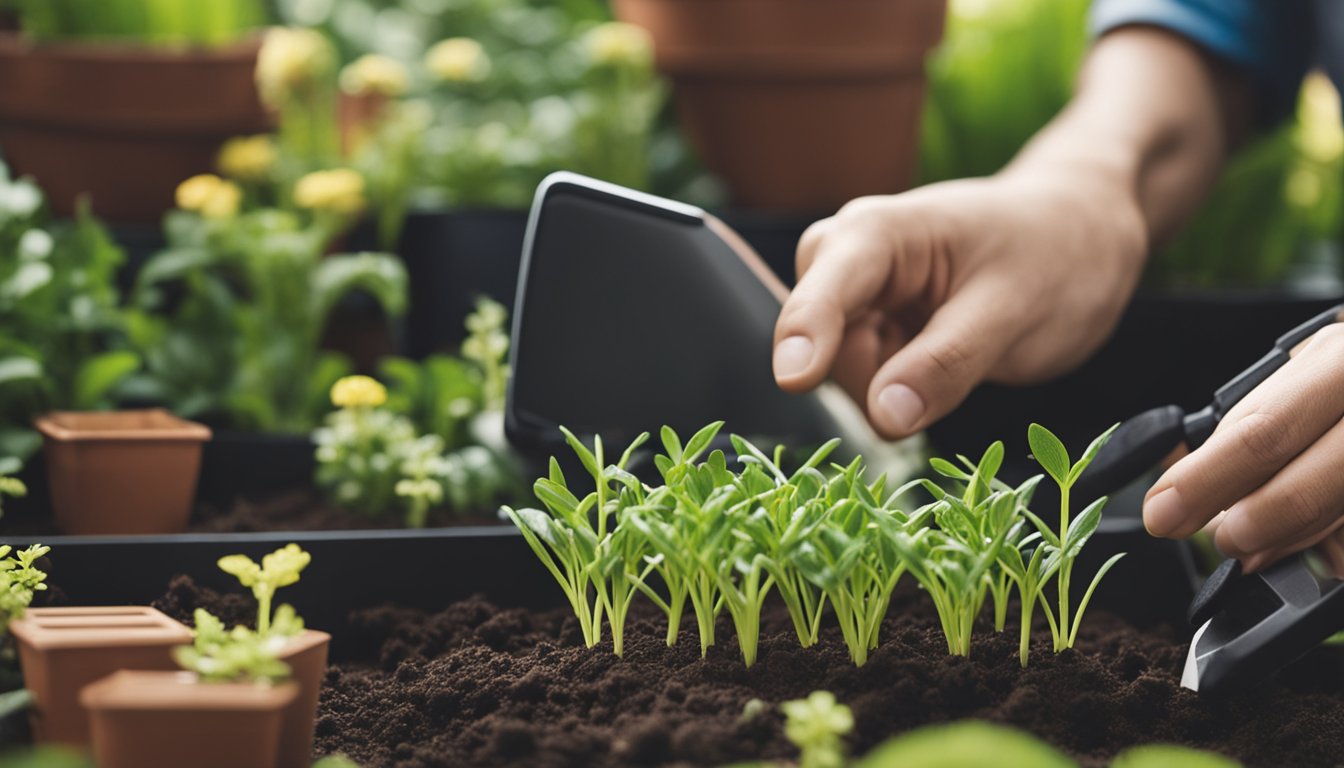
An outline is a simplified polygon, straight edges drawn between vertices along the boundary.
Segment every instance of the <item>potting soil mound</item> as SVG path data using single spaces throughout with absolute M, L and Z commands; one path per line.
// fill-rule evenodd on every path
M 781 608 L 764 616 L 758 663 L 745 669 L 728 622 L 719 622 L 720 643 L 702 660 L 692 617 L 688 617 L 676 647 L 665 645 L 665 624 L 657 613 L 631 617 L 622 658 L 613 656 L 609 639 L 593 650 L 584 648 L 577 623 L 568 612 L 499 609 L 480 597 L 456 603 L 437 613 L 390 607 L 359 610 L 337 641 L 338 660 L 328 671 L 320 700 L 315 755 L 343 753 L 365 766 L 717 766 L 739 760 L 797 757 L 782 733 L 782 718 L 773 705 L 752 719 L 743 719 L 744 706 L 753 698 L 772 704 L 829 689 L 855 712 L 856 727 L 848 742 L 857 755 L 892 735 L 928 723 L 979 717 L 1032 731 L 1089 766 L 1100 766 L 1125 746 L 1169 741 L 1222 752 L 1251 766 L 1335 767 L 1344 759 L 1344 648 L 1321 649 L 1255 690 L 1219 699 L 1202 698 L 1178 685 L 1186 649 L 1182 631 L 1164 628 L 1143 631 L 1099 611 L 1087 615 L 1076 650 L 1051 654 L 1048 632 L 1037 631 L 1028 669 L 1019 667 L 1016 631 L 977 633 L 970 658 L 950 658 L 927 596 L 910 589 L 897 595 L 877 648 L 863 668 L 854 667 L 837 629 L 827 629 L 817 647 L 802 650 Z

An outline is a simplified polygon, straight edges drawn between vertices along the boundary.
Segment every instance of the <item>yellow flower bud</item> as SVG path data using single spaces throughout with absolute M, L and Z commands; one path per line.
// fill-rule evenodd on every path
M 387 391 L 383 385 L 371 377 L 359 375 L 345 377 L 337 381 L 332 387 L 330 393 L 331 400 L 334 405 L 342 408 L 365 407 L 377 407 L 383 405 L 387 399 Z
M 491 67 L 490 59 L 481 44 L 470 38 L 458 37 L 442 40 L 431 47 L 426 54 L 424 63 L 427 70 L 438 79 L 448 82 L 480 82 L 488 77 Z
M 340 86 L 346 93 L 357 96 L 378 95 L 389 97 L 398 97 L 407 91 L 409 76 L 402 64 L 388 57 L 375 54 L 366 54 L 346 66 L 340 73 Z
M 327 211 L 347 215 L 358 213 L 365 207 L 364 191 L 365 183 L 361 174 L 353 169 L 340 168 L 309 173 L 300 178 L 294 189 L 294 202 L 301 207 L 319 211 Z
M 322 34 L 310 29 L 277 27 L 268 30 L 259 53 L 255 73 L 255 78 L 262 100 L 273 108 L 279 108 L 296 93 L 305 91 L 320 81 L 335 68 L 335 55 L 331 45 Z
M 277 159 L 276 149 L 270 136 L 262 135 L 232 138 L 225 142 L 218 155 L 217 165 L 221 173 L 228 177 L 248 182 L 260 182 L 266 180 Z
M 241 191 L 237 185 L 212 174 L 201 174 L 187 179 L 178 186 L 175 196 L 178 207 L 184 210 L 195 211 L 207 218 L 217 219 L 230 218 L 236 215 L 241 203 Z
M 592 61 L 598 65 L 609 66 L 647 66 L 652 62 L 653 46 L 649 33 L 641 27 L 623 22 L 613 21 L 598 25 L 588 32 L 584 40 L 585 47 Z

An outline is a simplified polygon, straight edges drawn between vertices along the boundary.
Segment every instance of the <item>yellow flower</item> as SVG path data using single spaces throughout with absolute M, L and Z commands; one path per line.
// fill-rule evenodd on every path
M 277 159 L 276 149 L 270 136 L 265 134 L 246 137 L 235 137 L 225 142 L 218 155 L 217 164 L 221 173 L 232 178 L 249 182 L 258 182 L 266 180 Z
M 489 74 L 491 67 L 490 59 L 480 43 L 470 38 L 459 37 L 442 40 L 431 47 L 426 54 L 424 63 L 427 70 L 438 79 L 449 82 L 477 82 L 485 79 Z
M 279 108 L 296 93 L 305 91 L 333 70 L 335 65 L 335 54 L 330 44 L 323 35 L 311 29 L 276 27 L 267 32 L 258 56 L 255 78 L 262 100 L 273 108 Z
M 201 174 L 187 179 L 178 186 L 175 197 L 178 207 L 184 210 L 195 211 L 207 218 L 217 219 L 230 218 L 237 214 L 241 201 L 241 190 L 237 185 L 212 174 Z
M 331 401 L 335 406 L 343 408 L 363 407 L 377 407 L 383 405 L 387 399 L 387 392 L 385 387 L 376 380 L 370 377 L 361 375 L 354 375 L 342 378 L 333 385 L 330 392 Z
M 612 66 L 647 66 L 652 60 L 653 45 L 650 35 L 642 27 L 617 21 L 599 24 L 587 33 L 584 43 L 590 57 L 597 65 Z
M 389 97 L 396 97 L 404 94 L 408 86 L 409 75 L 402 64 L 388 57 L 375 54 L 366 54 L 346 66 L 340 73 L 340 83 L 342 90 L 349 94 L 358 96 L 369 95 L 379 95 Z
M 1340 95 L 1325 74 L 1313 72 L 1304 80 L 1298 112 L 1297 142 L 1306 157 L 1319 162 L 1331 162 L 1344 155 L 1344 131 L 1341 127 Z
M 361 174 L 353 169 L 340 168 L 309 173 L 300 178 L 294 187 L 294 202 L 301 207 L 314 210 L 327 211 L 348 215 L 356 213 L 365 207 L 364 191 L 365 183 Z

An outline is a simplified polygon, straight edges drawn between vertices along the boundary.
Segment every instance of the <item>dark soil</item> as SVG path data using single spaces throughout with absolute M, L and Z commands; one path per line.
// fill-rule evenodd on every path
M 327 502 L 316 490 L 300 489 L 259 501 L 240 498 L 227 507 L 203 502 L 195 509 L 187 529 L 190 533 L 243 533 L 247 532 L 394 529 L 405 528 L 404 518 L 399 515 L 367 516 L 350 512 Z M 48 516 L 32 514 L 6 515 L 3 521 L 3 533 L 12 536 L 52 536 L 61 534 Z M 464 514 L 445 509 L 430 510 L 427 521 L 427 527 L 445 527 L 504 524 L 492 513 Z
M 322 696 L 315 753 L 343 752 L 365 765 L 446 766 L 539 766 L 715 765 L 750 758 L 786 758 L 793 754 L 774 712 L 743 723 L 743 706 L 754 697 L 773 704 L 825 688 L 852 707 L 857 719 L 850 745 L 860 754 L 888 736 L 923 724 L 972 717 L 1012 724 L 1036 733 L 1088 765 L 1101 765 L 1123 747 L 1158 741 L 1182 743 L 1226 753 L 1252 766 L 1336 766 L 1344 752 L 1344 661 L 1338 649 L 1320 651 L 1270 683 L 1235 697 L 1211 701 L 1178 687 L 1186 646 L 1170 629 L 1141 633 L 1119 619 L 1097 612 L 1083 628 L 1078 651 L 1050 654 L 1045 636 L 1037 636 L 1029 669 L 1018 667 L 1015 637 L 988 633 L 978 637 L 970 659 L 951 658 L 923 595 L 909 593 L 884 628 L 883 642 L 865 667 L 855 669 L 834 629 L 813 649 L 800 649 L 780 610 L 765 621 L 758 665 L 745 669 L 730 638 L 701 660 L 694 631 L 685 631 L 676 648 L 665 646 L 661 623 L 655 615 L 634 620 L 628 629 L 626 656 L 618 660 L 607 645 L 585 650 L 575 621 L 564 611 L 499 610 L 481 598 L 456 603 L 436 614 L 384 606 L 356 612 L 344 644 L 347 659 L 330 668 Z
M 740 760 L 797 757 L 782 734 L 782 719 L 772 707 L 751 721 L 742 721 L 743 706 L 754 697 L 772 704 L 829 689 L 856 714 L 851 750 L 860 755 L 887 737 L 926 724 L 974 717 L 1010 724 L 1035 733 L 1088 766 L 1100 766 L 1125 746 L 1168 741 L 1221 752 L 1252 766 L 1337 767 L 1344 752 L 1344 648 L 1321 649 L 1252 691 L 1211 701 L 1178 686 L 1186 649 L 1184 632 L 1165 627 L 1142 631 L 1100 610 L 1089 614 L 1076 651 L 1050 654 L 1047 633 L 1038 632 L 1028 670 L 1019 668 L 1015 632 L 977 634 L 970 659 L 950 658 L 926 596 L 912 590 L 897 596 L 879 647 L 864 667 L 855 669 L 836 630 L 827 630 L 817 648 L 800 649 L 781 608 L 775 607 L 764 617 L 758 664 L 744 668 L 728 623 L 720 623 L 720 644 L 701 660 L 692 621 L 674 648 L 667 648 L 660 614 L 631 618 L 624 659 L 613 656 L 609 643 L 587 650 L 570 612 L 500 609 L 479 597 L 455 603 L 437 613 L 387 606 L 352 612 L 351 627 L 336 637 L 336 660 L 328 671 L 320 700 L 315 755 L 343 753 L 365 766 L 534 766 L 538 768 L 622 766 L 717 766 Z M 185 621 L 198 604 L 232 621 L 250 621 L 250 602 L 238 596 L 220 596 L 180 576 L 155 606 Z

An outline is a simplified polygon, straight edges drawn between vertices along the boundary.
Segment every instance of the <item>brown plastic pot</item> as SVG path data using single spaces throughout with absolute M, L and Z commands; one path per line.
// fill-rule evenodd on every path
M 292 679 L 297 686 L 297 696 L 285 707 L 282 717 L 276 765 L 280 768 L 307 768 L 311 762 L 316 712 L 322 680 L 326 671 L 330 634 L 315 630 L 306 630 L 300 635 L 292 639 L 278 658 L 290 666 Z
M 58 213 L 69 215 L 80 195 L 87 193 L 98 216 L 115 223 L 155 224 L 172 205 L 175 187 L 188 176 L 213 170 L 218 147 L 230 136 L 269 131 L 274 122 L 259 100 L 253 75 L 261 40 L 252 39 L 227 47 L 197 50 L 155 49 L 105 43 L 35 43 L 16 32 L 0 32 L 0 149 L 16 174 L 33 175 Z
M 121 671 L 85 687 L 79 698 L 88 711 L 92 727 L 94 759 L 99 768 L 146 768 L 150 766 L 190 766 L 196 768 L 276 768 L 282 711 L 298 694 L 298 686 L 290 681 L 278 686 L 263 686 L 250 683 L 207 683 L 186 672 Z
M 115 607 L 36 608 L 27 610 L 24 618 L 11 622 L 9 629 L 17 641 L 25 686 L 36 699 L 31 718 L 34 739 L 39 742 L 53 742 L 82 747 L 90 743 L 89 722 L 78 701 L 81 688 L 120 669 L 172 670 L 177 668 L 170 651 L 173 647 L 192 643 L 192 630 L 152 608 L 140 606 Z
M 64 532 L 79 535 L 176 533 L 185 529 L 190 516 L 200 464 L 201 446 L 212 435 L 207 427 L 175 417 L 164 409 L 106 412 L 55 412 L 38 419 L 35 425 L 44 437 L 44 451 L 55 522 Z
M 613 0 L 618 17 L 651 31 L 658 68 L 673 80 L 677 110 L 684 129 L 707 167 L 725 179 L 735 203 L 752 208 L 803 213 L 829 213 L 857 196 L 903 191 L 915 180 L 920 119 L 925 89 L 924 58 L 942 37 L 945 0 Z

